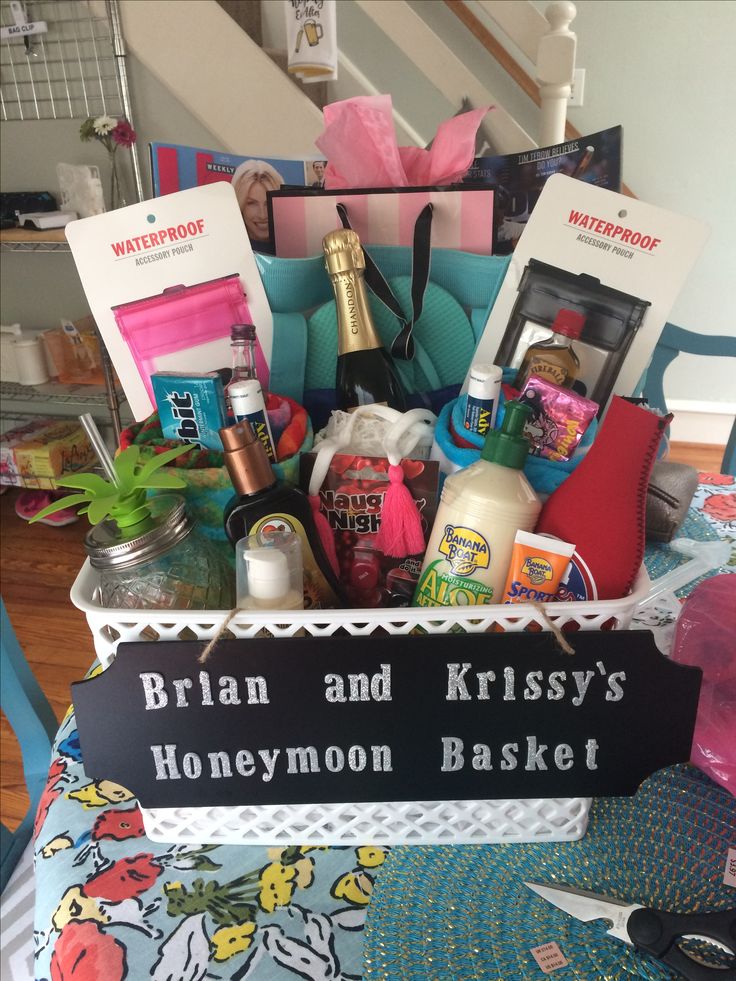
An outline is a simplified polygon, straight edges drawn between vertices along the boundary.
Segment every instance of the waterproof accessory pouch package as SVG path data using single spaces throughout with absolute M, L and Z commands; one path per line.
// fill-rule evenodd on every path
M 238 274 L 234 274 L 189 286 L 180 285 L 167 288 L 160 294 L 116 306 L 112 308 L 120 332 L 129 348 L 150 398 L 155 403 L 150 377 L 153 373 L 172 371 L 182 374 L 226 367 L 229 363 L 230 333 L 233 324 L 253 322 Z M 256 340 L 256 359 L 259 378 L 267 385 L 268 369 L 261 348 Z
M 519 283 L 517 301 L 513 309 L 497 355 L 497 362 L 519 369 L 528 347 L 553 336 L 552 326 L 560 310 L 573 310 L 585 317 L 580 339 L 571 343 L 580 361 L 580 367 L 572 387 L 577 393 L 601 405 L 606 405 L 621 366 L 650 303 L 646 300 L 609 287 L 594 277 L 584 273 L 576 274 L 531 258 Z
M 529 345 L 535 347 L 530 365 L 545 368 L 545 377 L 558 384 L 571 384 L 574 391 L 599 404 L 601 419 L 614 395 L 628 397 L 637 389 L 678 293 L 704 245 L 709 231 L 705 223 L 558 173 L 548 178 L 511 258 L 510 265 L 472 361 L 519 368 Z M 568 361 L 565 376 L 559 381 L 552 368 Z M 551 338 L 553 323 L 562 338 Z
M 261 352 L 258 359 L 259 381 L 267 388 L 272 346 L 272 317 L 233 186 L 221 180 L 68 223 L 65 234 L 90 308 L 135 420 L 143 421 L 154 409 L 149 376 L 154 371 L 172 371 L 180 374 L 216 371 L 231 366 L 230 329 L 234 323 L 254 323 Z

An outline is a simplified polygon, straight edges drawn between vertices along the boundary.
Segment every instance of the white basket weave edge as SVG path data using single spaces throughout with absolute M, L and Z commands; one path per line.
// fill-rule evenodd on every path
M 156 841 L 200 844 L 351 846 L 369 844 L 390 846 L 401 845 L 442 845 L 573 841 L 582 838 L 587 828 L 591 798 L 560 799 L 355 803 L 293 805 L 224 806 L 193 808 L 141 808 L 147 837 Z
M 575 841 L 583 837 L 587 828 L 591 798 L 518 800 L 225 806 L 211 807 L 141 808 L 147 836 L 155 841 L 198 844 L 305 845 L 410 844 L 465 844 Z M 548 628 L 539 609 L 527 603 L 469 608 L 294 611 L 238 614 L 228 626 L 237 637 L 254 636 L 265 629 L 276 636 L 294 636 L 297 630 L 324 637 L 343 627 L 352 635 L 369 635 L 378 629 L 391 634 L 406 635 L 419 626 L 429 633 L 445 633 L 457 627 L 470 632 L 484 632 L 496 625 L 509 632 L 519 632 L 531 623 Z M 113 661 L 119 642 L 148 639 L 144 632 L 153 629 L 160 640 L 176 640 L 185 627 L 199 640 L 209 639 L 217 633 L 230 611 L 133 610 L 105 609 L 94 603 L 96 576 L 87 559 L 73 585 L 70 599 L 87 617 L 100 663 L 105 669 Z M 573 622 L 582 630 L 597 630 L 611 621 L 616 629 L 626 629 L 650 589 L 649 577 L 642 566 L 631 594 L 619 600 L 552 604 L 544 609 L 552 622 Z M 112 639 L 110 629 L 119 635 Z
M 395 635 L 407 635 L 417 627 L 431 633 L 446 633 L 456 628 L 471 632 L 485 632 L 497 626 L 505 632 L 521 632 L 531 623 L 548 630 L 544 614 L 554 623 L 562 625 L 572 622 L 581 630 L 598 630 L 611 620 L 616 629 L 627 629 L 636 609 L 646 596 L 651 583 L 643 566 L 630 594 L 622 599 L 548 604 L 542 613 L 539 608 L 530 604 L 514 604 L 473 607 L 319 610 L 244 612 L 234 618 L 227 628 L 238 638 L 248 638 L 266 629 L 272 636 L 289 637 L 301 632 L 314 636 L 330 636 L 340 628 L 355 636 L 367 636 L 378 630 Z M 150 639 L 150 630 L 161 640 L 177 640 L 186 627 L 190 639 L 209 640 L 217 633 L 230 611 L 174 610 L 137 610 L 107 609 L 99 606 L 93 599 L 97 582 L 96 574 L 87 559 L 72 587 L 70 595 L 73 604 L 85 614 L 94 640 L 96 653 L 104 669 L 111 663 L 120 642 Z M 111 636 L 111 628 L 118 636 Z

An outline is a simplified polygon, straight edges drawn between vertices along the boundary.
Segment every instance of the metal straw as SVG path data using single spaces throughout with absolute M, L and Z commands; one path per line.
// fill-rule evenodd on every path
M 86 413 L 79 416 L 79 420 L 90 440 L 102 467 L 108 479 L 117 487 L 119 486 L 119 481 L 117 473 L 114 466 L 113 460 L 103 439 L 91 414 Z

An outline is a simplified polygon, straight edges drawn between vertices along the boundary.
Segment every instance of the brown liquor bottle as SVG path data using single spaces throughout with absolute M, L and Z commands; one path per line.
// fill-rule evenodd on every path
M 531 345 L 525 354 L 514 383 L 515 388 L 522 389 L 529 377 L 536 375 L 563 387 L 570 388 L 575 380 L 580 367 L 580 361 L 570 341 L 579 339 L 585 322 L 585 315 L 565 308 L 559 310 L 551 328 L 553 332 L 552 336 Z
M 246 419 L 233 426 L 219 430 L 224 450 L 224 461 L 235 490 L 234 494 L 225 508 L 223 517 L 225 533 L 233 546 L 244 537 L 260 534 L 267 536 L 272 532 L 294 532 L 300 538 L 304 571 L 305 609 L 345 606 L 341 587 L 322 545 L 309 502 L 303 492 L 278 480 L 273 470 L 264 447 Z

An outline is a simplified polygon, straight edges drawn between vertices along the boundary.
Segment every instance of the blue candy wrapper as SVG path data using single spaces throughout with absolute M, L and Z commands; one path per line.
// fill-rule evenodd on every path
M 209 449 L 222 451 L 222 444 L 218 430 L 227 425 L 224 393 L 222 379 L 217 372 L 198 374 L 179 374 L 172 371 L 151 374 L 151 382 L 159 415 L 164 438 L 193 443 Z

